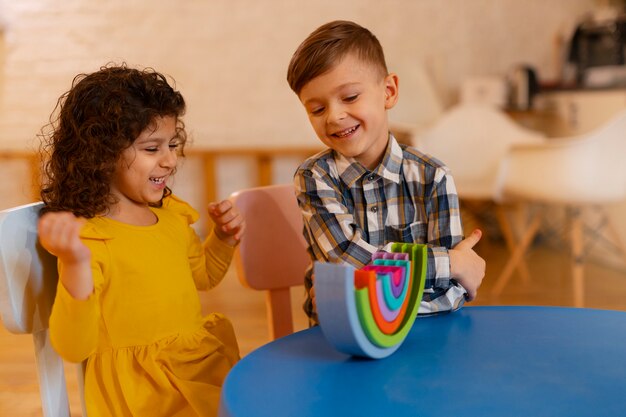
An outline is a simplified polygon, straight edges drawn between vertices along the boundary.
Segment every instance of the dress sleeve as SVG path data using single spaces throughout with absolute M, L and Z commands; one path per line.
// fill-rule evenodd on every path
M 316 260 L 323 262 L 345 262 L 358 269 L 369 263 L 372 255 L 378 249 L 363 239 L 362 231 L 354 217 L 343 202 L 341 191 L 329 175 L 310 170 L 299 170 L 294 177 L 294 182 L 299 206 L 302 212 L 306 239 L 310 246 L 310 251 Z
M 234 247 L 227 244 L 218 238 L 212 230 L 208 237 L 204 242 L 204 246 L 206 270 L 206 275 L 208 279 L 208 289 L 212 288 L 219 284 L 224 277 L 231 263 L 234 251 Z
M 212 229 L 206 240 L 203 243 L 191 225 L 198 220 L 199 214 L 187 203 L 173 195 L 164 200 L 164 206 L 182 216 L 185 220 L 187 226 L 188 256 L 194 281 L 197 289 L 202 290 L 210 289 L 219 284 L 224 277 L 232 260 L 234 248 L 223 242 L 216 235 Z
M 104 265 L 103 258 L 107 256 L 107 252 L 103 248 L 103 242 L 98 239 L 85 238 L 91 231 L 88 225 L 81 233 L 83 241 L 90 249 L 92 253 L 91 270 L 94 286 L 94 291 L 87 300 L 78 300 L 72 297 L 65 288 L 60 279 L 57 285 L 57 291 L 49 322 L 50 336 L 52 345 L 60 356 L 67 361 L 76 363 L 81 362 L 91 355 L 96 349 L 98 342 L 100 314 L 100 296 L 102 292 L 104 277 Z M 59 276 L 62 277 L 64 272 L 64 265 L 59 260 L 58 265 Z

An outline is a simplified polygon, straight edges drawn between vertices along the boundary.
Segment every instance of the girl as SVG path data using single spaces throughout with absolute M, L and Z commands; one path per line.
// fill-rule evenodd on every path
M 220 313 L 202 317 L 197 289 L 210 289 L 222 280 L 244 228 L 244 220 L 228 200 L 209 205 L 209 213 L 216 226 L 203 244 L 190 226 L 198 217 L 197 211 L 173 195 L 166 184 L 175 171 L 178 155 L 182 155 L 186 137 L 182 116 L 185 110 L 184 98 L 168 84 L 164 76 L 152 70 L 134 70 L 123 65 L 103 67 L 96 73 L 76 77 L 70 90 L 57 103 L 58 117 L 51 122 L 51 132 L 44 135 L 43 151 L 49 156 L 44 169 L 47 177 L 41 193 L 45 206 L 39 224 L 39 237 L 43 246 L 58 258 L 59 282 L 49 324 L 52 344 L 62 357 L 71 362 L 85 361 L 85 399 L 89 416 L 216 416 L 221 385 L 227 372 L 240 357 L 232 326 Z

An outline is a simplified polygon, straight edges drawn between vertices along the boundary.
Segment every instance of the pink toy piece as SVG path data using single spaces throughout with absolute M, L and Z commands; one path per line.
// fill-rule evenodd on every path
M 385 257 L 387 254 L 387 252 L 382 251 L 378 251 L 373 253 L 371 259 L 372 261 L 378 259 L 386 259 Z
M 388 274 L 390 281 L 393 294 L 396 299 L 401 293 L 405 284 L 406 272 L 404 267 L 397 266 L 383 265 L 367 265 L 360 269 L 368 271 L 373 270 L 378 274 Z
M 394 268 L 397 273 L 394 274 L 391 283 L 392 292 L 395 298 L 399 297 L 403 290 L 406 283 L 405 276 L 406 278 L 406 272 L 404 267 L 398 266 Z
M 406 253 L 398 253 L 381 251 L 377 251 L 372 254 L 371 260 L 373 261 L 377 259 L 402 260 L 409 260 L 409 255 Z
M 376 296 L 378 301 L 378 305 L 381 314 L 386 322 L 391 322 L 397 318 L 401 310 L 402 309 L 391 310 L 389 309 L 385 300 L 384 301 L 383 279 L 391 279 L 388 273 L 377 274 L 376 289 Z
M 405 280 L 406 274 L 404 267 L 396 266 L 372 265 L 367 265 L 362 268 L 362 270 L 373 270 L 377 272 L 386 273 L 390 273 L 391 275 L 390 279 L 391 287 L 394 298 L 398 298 L 402 292 L 405 284 L 406 284 Z

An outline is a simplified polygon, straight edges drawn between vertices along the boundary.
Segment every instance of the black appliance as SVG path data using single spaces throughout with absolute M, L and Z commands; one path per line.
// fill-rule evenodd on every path
M 576 79 L 578 84 L 583 84 L 586 72 L 593 68 L 613 66 L 621 66 L 625 65 L 626 45 L 626 15 L 623 15 L 613 20 L 601 22 L 586 22 L 582 23 L 576 28 L 571 41 L 569 55 L 569 61 L 575 64 L 576 72 Z

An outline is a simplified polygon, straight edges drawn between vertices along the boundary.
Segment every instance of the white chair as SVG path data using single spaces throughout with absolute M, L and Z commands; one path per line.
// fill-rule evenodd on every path
M 493 106 L 484 104 L 466 103 L 453 107 L 437 120 L 433 126 L 419 134 L 416 138 L 415 146 L 421 151 L 430 154 L 443 162 L 451 169 L 459 197 L 463 201 L 462 208 L 472 205 L 480 204 L 480 209 L 484 210 L 484 203 L 489 204 L 489 209 L 493 209 L 501 232 L 510 251 L 513 252 L 516 240 L 502 204 L 494 204 L 500 193 L 501 162 L 512 145 L 527 143 L 538 144 L 545 140 L 544 135 L 520 126 L 504 113 Z M 522 263 L 518 267 L 525 281 L 529 280 L 526 266 Z
M 48 320 L 55 295 L 58 278 L 56 259 L 42 248 L 38 242 L 37 231 L 38 213 L 43 203 L 35 203 L 6 210 L 0 212 L 0 314 L 3 324 L 10 332 L 18 334 L 32 334 L 33 338 L 43 413 L 47 417 L 69 417 L 70 413 L 63 365 L 63 361 L 52 348 L 48 333 Z M 82 366 L 78 364 L 79 381 L 82 385 Z M 83 416 L 87 416 L 83 403 Z M 84 399 L 81 386 L 81 400 Z
M 498 194 L 500 167 L 501 162 L 511 146 L 526 143 L 542 143 L 545 139 L 543 134 L 520 126 L 504 113 L 492 106 L 476 104 L 461 104 L 450 109 L 441 116 L 432 127 L 420 133 L 416 139 L 415 146 L 421 151 L 429 154 L 441 160 L 451 169 L 460 198 L 477 199 L 492 199 Z
M 306 250 L 307 245 L 303 235 L 303 224 L 301 212 L 298 206 L 293 185 L 274 185 L 247 189 L 232 193 L 230 199 L 246 219 L 246 232 L 235 252 L 234 261 L 240 282 L 247 287 L 268 292 L 266 301 L 269 331 L 271 340 L 293 333 L 293 324 L 290 293 L 290 287 L 303 286 L 305 271 L 310 262 L 310 258 Z
M 626 249 L 605 209 L 608 204 L 624 202 L 626 195 L 626 166 L 624 159 L 626 152 L 626 110 L 604 125 L 591 133 L 575 137 L 551 139 L 547 143 L 532 145 L 520 145 L 513 147 L 503 163 L 502 188 L 502 198 L 539 203 L 543 206 L 563 206 L 567 209 L 572 257 L 571 265 L 574 291 L 574 305 L 580 307 L 584 306 L 583 243 L 584 236 L 583 211 L 589 209 L 604 216 L 608 231 L 626 260 Z M 546 210 L 537 210 L 531 220 L 519 244 L 493 287 L 494 294 L 499 294 L 506 285 L 515 267 L 521 260 L 539 229 Z

